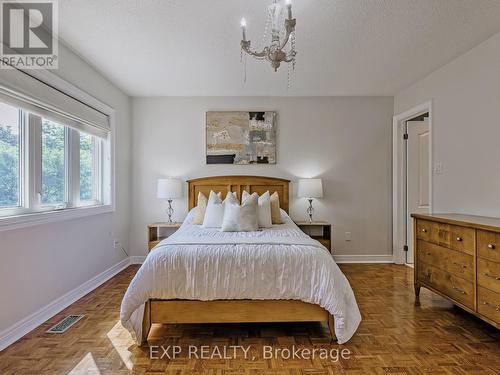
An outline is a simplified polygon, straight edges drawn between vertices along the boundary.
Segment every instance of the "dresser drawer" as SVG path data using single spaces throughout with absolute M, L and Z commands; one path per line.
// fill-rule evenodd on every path
M 487 259 L 495 261 L 500 262 L 500 234 L 492 232 L 481 230 L 477 230 L 477 252 L 478 256 Z
M 418 240 L 417 245 L 418 256 L 424 263 L 433 265 L 454 275 L 458 276 L 467 280 L 472 281 L 474 277 L 473 268 L 473 256 L 459 252 L 437 245 L 420 240 Z
M 435 243 L 439 243 L 439 224 L 435 222 L 426 221 L 426 220 L 417 219 L 417 226 L 416 224 L 417 230 L 416 228 L 417 234 L 416 232 L 417 239 L 425 240 L 426 241 Z
M 500 263 L 478 258 L 477 263 L 477 278 L 478 284 L 495 292 L 500 293 Z
M 438 244 L 452 249 L 472 255 L 474 255 L 475 245 L 475 229 L 455 225 L 443 224 L 439 224 L 438 239 Z
M 488 318 L 494 321 L 495 323 L 500 324 L 500 294 L 491 291 L 482 287 L 478 287 L 478 312 Z
M 418 278 L 420 282 L 429 286 L 471 309 L 474 309 L 474 287 L 472 282 L 453 275 L 423 262 L 418 262 Z
M 475 251 L 475 245 L 476 241 L 475 236 L 475 229 L 459 226 L 453 225 L 449 225 L 449 247 L 452 249 L 472 255 L 474 255 Z

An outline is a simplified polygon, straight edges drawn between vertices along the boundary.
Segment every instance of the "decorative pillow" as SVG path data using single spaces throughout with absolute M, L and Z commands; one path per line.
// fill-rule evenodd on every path
M 221 227 L 224 214 L 224 209 L 225 203 L 228 197 L 233 197 L 237 199 L 235 193 L 228 192 L 225 200 L 222 201 L 220 193 L 216 194 L 211 190 L 209 197 L 204 217 L 203 223 L 203 227 L 208 228 L 216 228 Z
M 263 194 L 259 196 L 258 201 L 258 208 L 257 210 L 259 227 L 264 228 L 268 228 L 272 226 L 271 207 L 269 190 Z M 242 201 L 249 197 L 250 195 L 245 189 L 242 194 Z
M 200 225 L 204 224 L 203 223 L 205 214 L 208 200 L 207 199 L 205 195 L 201 192 L 198 193 L 197 201 L 197 205 L 194 212 L 193 219 L 191 220 L 191 224 Z M 220 192 L 216 194 L 220 199 L 222 196 Z
M 204 215 L 206 210 L 207 202 L 208 201 L 206 197 L 203 193 L 199 192 L 198 194 L 197 201 L 197 206 L 196 206 L 191 224 L 199 225 L 203 224 Z
M 234 195 L 226 197 L 225 203 L 224 214 L 222 224 L 222 231 L 231 232 L 241 232 L 256 231 L 259 229 L 257 212 L 258 206 L 258 193 L 253 193 L 252 195 L 248 195 L 246 199 L 242 199 L 242 203 L 240 206 L 237 199 Z
M 279 202 L 279 196 L 277 192 L 275 192 L 270 196 L 271 216 L 272 220 L 272 224 L 281 224 L 283 223 L 281 217 L 280 207 Z

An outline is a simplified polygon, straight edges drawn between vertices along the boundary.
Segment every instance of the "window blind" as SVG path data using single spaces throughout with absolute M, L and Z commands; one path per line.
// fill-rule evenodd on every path
M 8 103 L 19 107 L 50 120 L 75 129 L 82 132 L 102 138 L 106 138 L 111 130 L 108 116 L 93 108 L 50 86 L 22 71 L 15 69 L 2 69 L 0 72 L 0 99 Z

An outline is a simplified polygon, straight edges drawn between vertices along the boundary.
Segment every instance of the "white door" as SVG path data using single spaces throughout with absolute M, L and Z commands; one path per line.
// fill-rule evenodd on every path
M 416 213 L 428 214 L 430 210 L 430 193 L 429 184 L 430 178 L 429 157 L 430 139 L 428 119 L 421 121 L 407 121 L 407 132 L 408 136 L 407 145 L 407 238 L 407 244 L 408 248 L 406 260 L 407 263 L 413 263 L 413 221 L 409 214 Z

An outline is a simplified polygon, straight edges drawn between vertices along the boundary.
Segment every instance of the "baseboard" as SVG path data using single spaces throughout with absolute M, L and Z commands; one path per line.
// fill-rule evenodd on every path
M 78 287 L 58 298 L 39 310 L 18 322 L 0 333 L 0 351 L 1 351 L 61 311 L 102 284 L 130 265 L 130 258 L 125 258 L 123 260 L 87 281 Z
M 333 256 L 337 264 L 338 263 L 394 263 L 392 255 L 334 255 Z
M 146 256 L 130 256 L 130 264 L 142 264 L 146 258 Z

